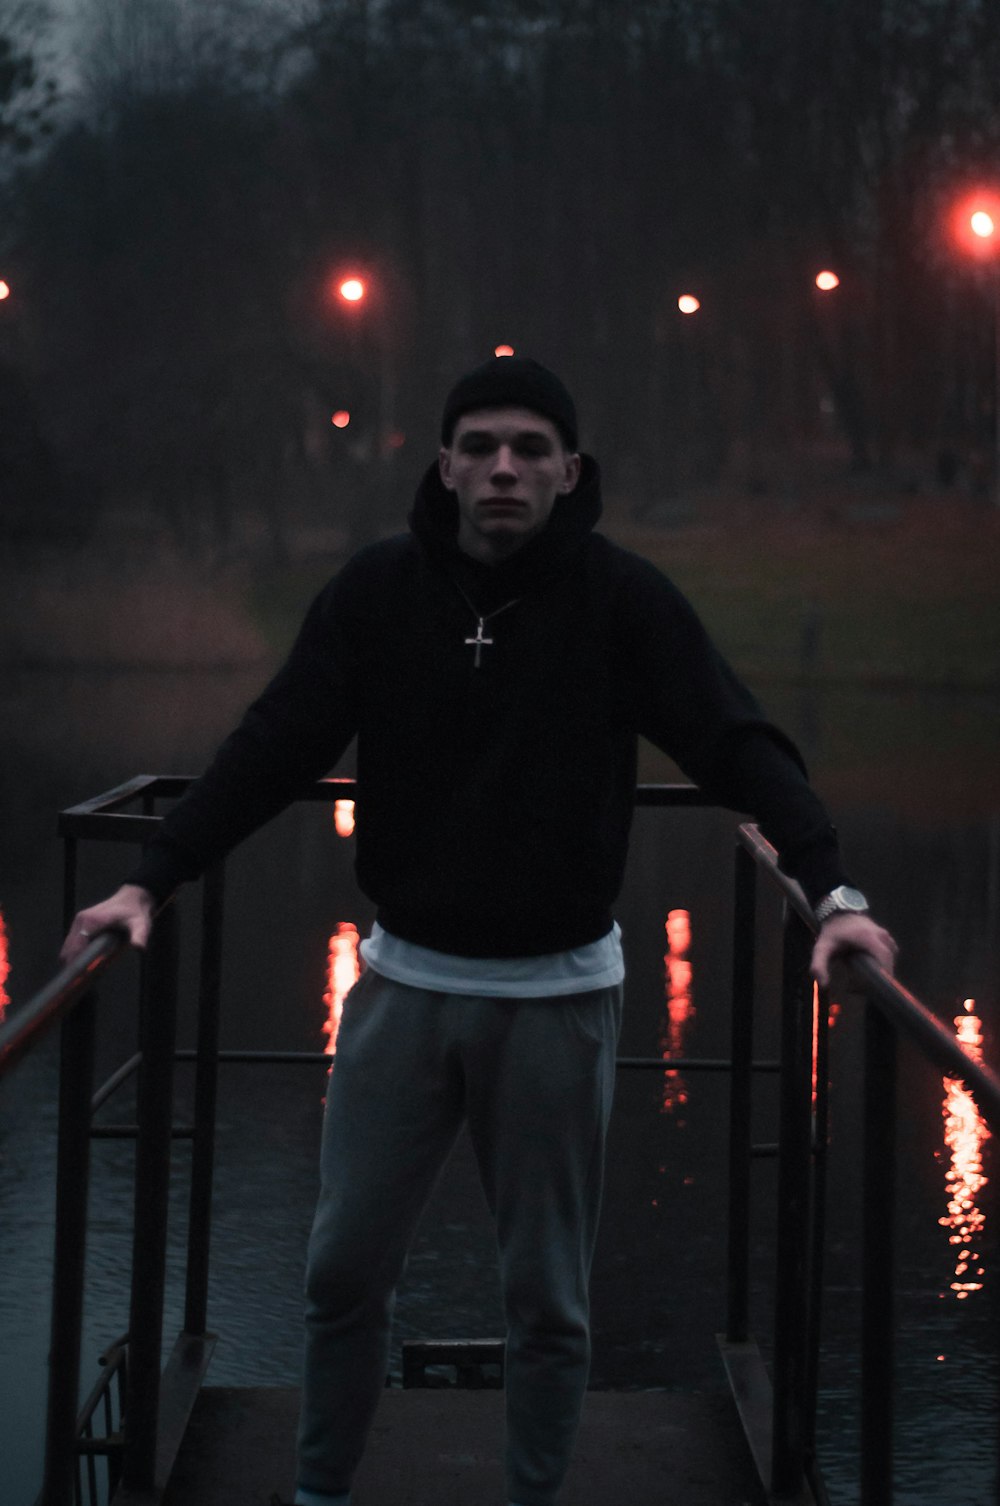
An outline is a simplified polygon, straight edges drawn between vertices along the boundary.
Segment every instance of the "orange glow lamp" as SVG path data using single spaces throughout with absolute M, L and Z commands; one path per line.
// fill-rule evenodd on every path
M 967 195 L 953 207 L 950 218 L 951 237 L 960 250 L 979 260 L 993 260 L 1000 249 L 1000 192 L 990 189 L 983 189 Z

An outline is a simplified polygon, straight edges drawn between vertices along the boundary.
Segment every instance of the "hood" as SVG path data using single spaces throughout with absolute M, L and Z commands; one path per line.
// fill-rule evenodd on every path
M 593 457 L 582 453 L 580 480 L 571 492 L 558 497 L 545 527 L 500 565 L 486 565 L 465 555 L 457 545 L 458 509 L 455 496 L 442 485 L 436 461 L 429 466 L 418 487 L 408 522 L 425 555 L 455 578 L 478 587 L 484 606 L 483 589 L 488 597 L 518 594 L 538 589 L 568 570 L 596 525 L 602 512 L 599 466 Z

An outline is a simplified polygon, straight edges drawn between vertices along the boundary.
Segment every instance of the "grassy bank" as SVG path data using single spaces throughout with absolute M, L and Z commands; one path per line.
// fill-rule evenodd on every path
M 640 528 L 625 521 L 625 511 L 611 513 L 604 528 L 615 540 L 655 561 L 689 596 L 728 656 L 741 672 L 758 681 L 1000 690 L 1000 511 L 953 501 L 909 502 L 896 508 L 853 510 L 849 501 L 832 502 L 788 514 L 723 498 L 705 500 L 683 526 Z M 273 571 L 259 571 L 246 597 L 253 624 L 277 650 L 289 644 L 304 606 L 337 562 L 314 558 Z
M 611 536 L 655 561 L 684 588 L 737 668 L 758 683 L 1000 689 L 1000 510 L 961 501 L 913 501 L 864 513 L 842 497 L 782 512 L 775 504 L 701 498 L 677 527 L 638 527 L 628 521 L 628 508 L 611 509 L 605 527 Z M 159 540 L 111 554 L 97 544 L 84 551 L 61 553 L 50 546 L 0 559 L 0 655 L 6 662 L 161 667 L 244 665 L 273 663 L 288 647 L 310 598 L 340 562 L 334 548 L 321 552 L 304 539 L 292 542 L 292 561 L 278 566 L 241 561 L 222 569 L 180 558 Z
M 911 502 L 892 515 L 855 516 L 846 508 L 780 517 L 746 506 L 717 509 L 698 523 L 669 533 L 618 529 L 616 536 L 663 567 L 689 595 L 721 645 L 741 670 L 757 679 L 975 689 L 1000 688 L 1000 512 L 964 504 Z
M 0 560 L 0 662 L 23 667 L 177 670 L 211 670 L 266 665 L 275 650 L 254 623 L 246 567 L 219 572 L 184 558 L 167 547 L 111 553 L 97 548 L 69 551 L 47 545 L 8 551 Z
M 707 502 L 676 527 L 638 528 L 612 507 L 605 531 L 662 566 L 689 594 L 721 645 L 759 695 L 767 711 L 799 741 L 823 794 L 837 804 L 868 803 L 933 821 L 975 820 L 996 808 L 996 752 L 1000 726 L 1000 514 L 966 505 L 909 502 L 892 513 L 854 517 L 847 504 L 783 514 L 737 503 Z M 320 549 L 316 539 L 298 541 L 299 556 L 279 567 L 236 561 L 223 568 L 180 558 L 164 544 L 74 553 L 48 548 L 0 553 L 0 662 L 9 667 L 108 671 L 90 713 L 106 720 L 110 742 L 144 749 L 163 740 L 155 725 L 188 726 L 184 744 L 199 748 L 221 732 L 280 661 L 312 596 L 340 563 L 335 535 Z M 116 671 L 223 671 L 212 696 L 224 709 L 217 728 L 199 696 L 185 698 L 168 674 L 145 682 L 137 703 L 134 677 Z M 47 728 L 60 706 L 41 711 L 28 695 L 35 676 L 7 675 L 23 699 L 7 700 L 7 713 Z M 95 680 L 85 673 L 60 683 L 59 697 L 91 698 Z M 668 777 L 662 757 L 645 750 L 643 778 Z

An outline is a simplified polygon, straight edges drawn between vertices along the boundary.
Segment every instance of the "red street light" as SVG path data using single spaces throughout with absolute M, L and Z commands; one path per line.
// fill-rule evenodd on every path
M 993 189 L 979 189 L 965 196 L 953 205 L 950 216 L 950 232 L 953 243 L 966 255 L 981 261 L 991 261 L 996 257 L 1000 235 L 1000 192 Z
M 815 278 L 815 284 L 818 289 L 825 292 L 831 291 L 837 288 L 840 284 L 840 278 L 834 271 L 826 269 L 819 272 Z
M 996 505 L 1000 507 L 1000 257 L 998 253 L 1000 218 L 1000 193 L 995 189 L 979 189 L 956 203 L 952 208 L 951 225 L 953 237 L 958 245 L 967 255 L 992 266 L 993 323 L 994 345 L 993 394 L 994 422 L 994 496 Z
M 691 315 L 697 312 L 701 308 L 700 300 L 692 294 L 682 294 L 677 301 L 677 305 L 680 312 L 686 315 Z
M 514 347 L 508 344 L 500 344 L 495 347 L 494 352 L 494 356 L 498 358 L 503 357 L 511 357 L 515 355 Z
M 11 295 L 11 290 L 8 283 L 0 278 L 0 301 L 7 299 Z
M 397 336 L 390 321 L 392 313 L 392 270 L 377 261 L 366 263 L 372 276 L 364 277 L 357 271 L 342 272 L 330 285 L 339 297 L 353 312 L 339 321 L 341 337 L 348 335 L 365 347 L 367 362 L 377 365 L 378 381 L 376 410 L 373 424 L 375 440 L 373 455 L 384 457 L 400 445 L 394 438 L 392 359 Z M 340 410 L 331 420 L 337 428 L 345 428 L 350 420 L 348 410 Z

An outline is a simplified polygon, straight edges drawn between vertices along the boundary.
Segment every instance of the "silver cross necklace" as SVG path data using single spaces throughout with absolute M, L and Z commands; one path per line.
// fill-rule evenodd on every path
M 492 612 L 485 614 L 479 613 L 463 589 L 456 584 L 456 588 L 477 620 L 476 635 L 465 638 L 465 644 L 475 648 L 474 668 L 480 669 L 482 649 L 487 646 L 493 646 L 494 640 L 490 637 L 483 636 L 486 623 L 492 620 L 518 603 L 521 598 L 514 598 Z

